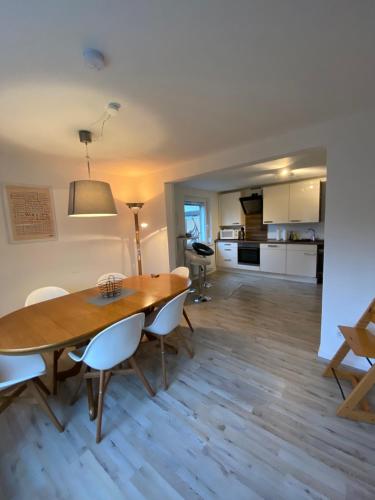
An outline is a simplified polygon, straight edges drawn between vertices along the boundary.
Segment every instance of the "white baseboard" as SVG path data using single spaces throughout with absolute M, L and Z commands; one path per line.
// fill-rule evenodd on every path
M 297 276 L 281 274 L 268 273 L 256 270 L 245 269 L 239 268 L 233 268 L 217 267 L 217 270 L 226 272 L 235 273 L 243 275 L 245 274 L 260 277 L 284 280 L 296 282 L 300 282 L 313 284 L 317 284 L 317 279 L 309 277 L 301 276 Z
M 365 367 L 359 367 L 349 363 L 342 362 L 340 365 L 341 366 L 348 369 L 355 370 L 361 373 L 363 373 L 367 371 Z M 321 362 L 325 365 L 328 365 L 331 360 L 330 358 L 327 358 L 317 355 L 316 359 Z M 367 366 L 370 368 L 370 365 Z

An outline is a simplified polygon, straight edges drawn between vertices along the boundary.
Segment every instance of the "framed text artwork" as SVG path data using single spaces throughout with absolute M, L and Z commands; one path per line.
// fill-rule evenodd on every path
M 4 185 L 4 201 L 9 233 L 9 239 L 11 243 L 16 243 L 49 240 L 53 240 L 57 238 L 56 225 L 52 190 L 48 187 L 17 185 Z

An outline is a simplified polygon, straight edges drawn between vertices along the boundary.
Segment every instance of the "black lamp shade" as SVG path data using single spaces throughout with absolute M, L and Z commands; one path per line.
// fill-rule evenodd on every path
M 112 216 L 118 215 L 111 189 L 110 184 L 102 181 L 86 180 L 78 180 L 70 183 L 69 198 L 68 215 L 74 217 L 89 217 Z

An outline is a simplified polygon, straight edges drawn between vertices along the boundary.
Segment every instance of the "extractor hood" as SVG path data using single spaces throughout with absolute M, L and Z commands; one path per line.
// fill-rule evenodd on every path
M 263 199 L 262 195 L 255 193 L 250 196 L 242 197 L 240 198 L 240 202 L 242 206 L 244 213 L 247 215 L 261 214 L 263 210 Z

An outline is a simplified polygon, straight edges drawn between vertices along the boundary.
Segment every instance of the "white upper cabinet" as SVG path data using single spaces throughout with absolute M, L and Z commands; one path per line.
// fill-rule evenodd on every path
M 319 222 L 320 214 L 320 179 L 314 179 L 312 180 L 301 181 L 290 184 L 289 216 L 289 223 L 312 222 Z
M 219 195 L 220 219 L 220 226 L 232 226 L 236 225 L 240 226 L 245 224 L 245 217 L 239 199 L 241 197 L 241 193 L 239 191 L 235 192 L 225 193 Z
M 289 184 L 282 184 L 278 185 L 263 187 L 263 223 L 268 224 L 287 223 L 289 220 L 288 216 L 289 212 Z

